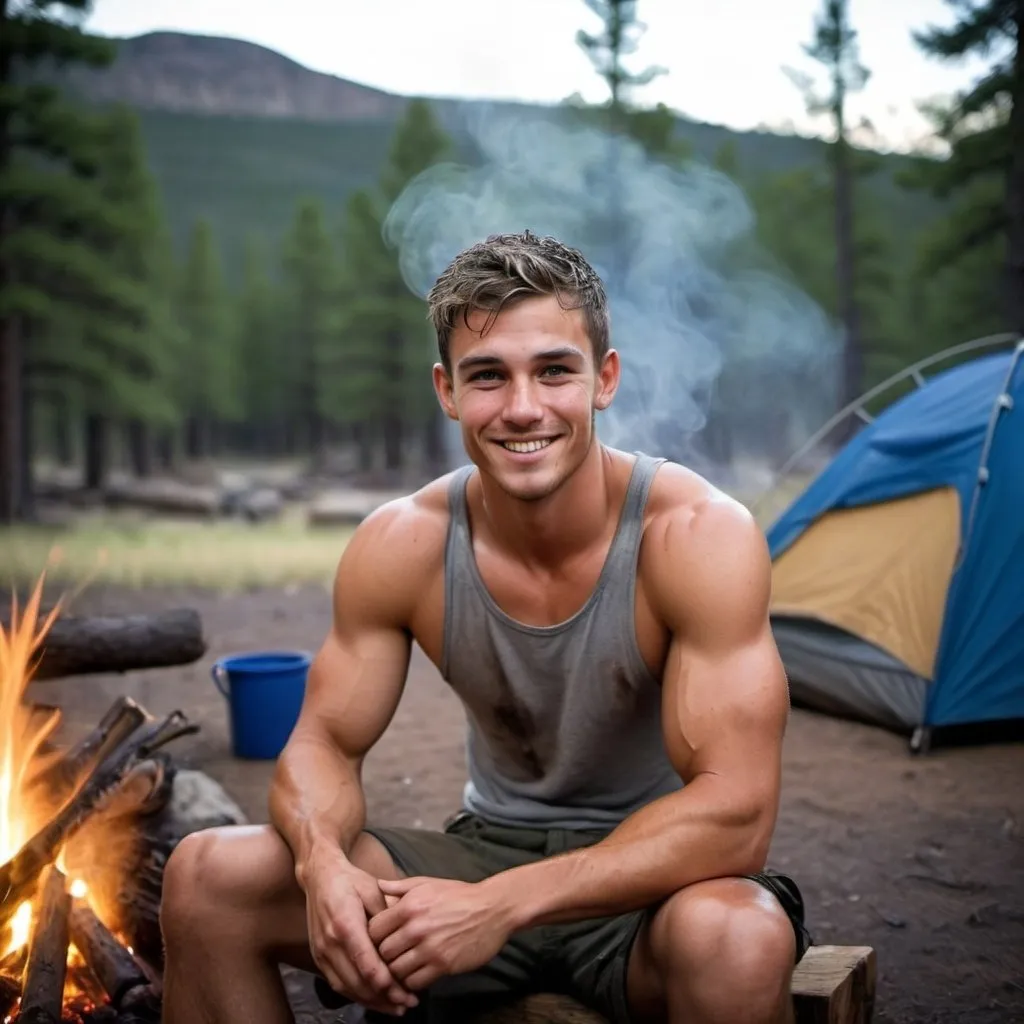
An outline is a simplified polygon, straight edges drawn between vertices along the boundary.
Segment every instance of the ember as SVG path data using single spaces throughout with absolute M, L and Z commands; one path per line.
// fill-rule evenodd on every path
M 130 875 L 146 879 L 147 851 L 140 851 L 139 820 L 168 801 L 168 776 L 174 770 L 159 748 L 198 729 L 179 710 L 158 722 L 133 700 L 119 697 L 90 734 L 64 752 L 50 743 L 60 720 L 60 709 L 32 706 L 25 693 L 40 662 L 47 635 L 59 618 L 60 604 L 45 615 L 41 614 L 42 577 L 20 612 L 14 600 L 7 628 L 0 624 L 0 1020 L 5 1024 L 41 1024 L 160 1021 L 157 975 L 133 949 L 118 896 Z M 158 905 L 158 895 L 143 893 L 142 900 Z

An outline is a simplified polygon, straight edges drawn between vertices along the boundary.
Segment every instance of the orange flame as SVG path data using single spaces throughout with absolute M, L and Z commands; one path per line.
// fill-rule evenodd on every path
M 59 601 L 40 625 L 40 608 L 45 577 L 43 573 L 37 582 L 19 618 L 17 594 L 12 594 L 11 619 L 7 629 L 0 628 L 0 864 L 13 856 L 28 838 L 31 816 L 28 808 L 21 806 L 20 796 L 24 787 L 25 776 L 49 730 L 32 729 L 30 709 L 24 702 L 25 691 L 37 666 L 36 656 L 44 639 L 60 611 Z

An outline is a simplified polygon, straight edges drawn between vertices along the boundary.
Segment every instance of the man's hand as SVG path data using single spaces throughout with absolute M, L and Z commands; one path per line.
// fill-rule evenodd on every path
M 339 856 L 323 859 L 307 868 L 303 877 L 307 908 L 307 921 L 311 951 L 315 962 L 333 989 L 366 1008 L 398 1015 L 419 1002 L 409 990 L 398 983 L 371 941 L 368 929 L 369 918 L 384 911 L 387 903 L 376 879 L 352 865 L 339 852 Z
M 394 978 L 411 991 L 422 991 L 441 977 L 465 973 L 483 966 L 501 950 L 512 931 L 511 914 L 507 907 L 496 901 L 491 890 L 474 883 L 424 877 L 414 877 L 395 881 L 381 881 L 377 883 L 391 905 L 374 916 L 369 923 L 369 936 Z

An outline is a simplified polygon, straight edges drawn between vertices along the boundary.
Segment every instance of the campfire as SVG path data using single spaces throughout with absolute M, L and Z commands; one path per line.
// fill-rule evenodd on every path
M 181 615 L 172 616 L 178 646 L 151 640 L 168 632 L 168 621 L 70 620 L 61 631 L 60 604 L 45 614 L 42 610 L 42 578 L 22 607 L 13 601 L 6 623 L 0 617 L 0 1023 L 39 1024 L 159 1021 L 159 970 L 137 950 L 135 938 L 157 921 L 162 862 L 169 851 L 156 849 L 148 823 L 168 804 L 175 767 L 162 749 L 168 742 L 198 730 L 179 710 L 158 721 L 130 697 L 119 697 L 91 732 L 64 750 L 53 742 L 61 717 L 60 709 L 28 701 L 28 684 L 36 677 L 68 674 L 68 665 L 88 663 L 87 671 L 102 671 L 112 660 L 120 667 L 192 661 L 205 649 L 200 639 L 182 643 Z M 119 630 L 135 639 L 148 634 L 148 652 L 133 651 L 131 642 L 106 646 L 113 653 L 98 656 L 97 634 L 108 639 Z M 51 635 L 60 640 L 48 650 Z

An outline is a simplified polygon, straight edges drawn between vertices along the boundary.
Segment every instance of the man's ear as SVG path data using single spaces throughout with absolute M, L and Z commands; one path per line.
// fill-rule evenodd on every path
M 459 418 L 458 411 L 454 399 L 454 386 L 451 376 L 441 362 L 433 365 L 433 382 L 435 391 L 442 409 L 447 417 L 456 422 Z
M 621 365 L 619 356 L 616 350 L 610 349 L 603 358 L 597 377 L 594 402 L 595 408 L 599 410 L 605 410 L 610 406 L 619 385 L 621 374 Z

